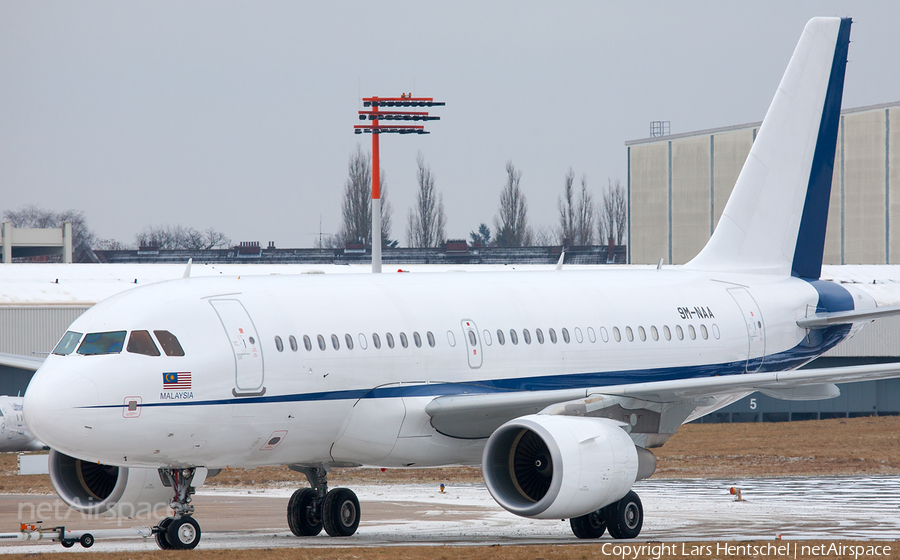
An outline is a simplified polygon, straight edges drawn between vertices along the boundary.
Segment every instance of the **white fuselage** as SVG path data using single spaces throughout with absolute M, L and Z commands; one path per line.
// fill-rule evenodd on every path
M 26 394 L 26 416 L 34 432 L 50 446 L 72 456 L 111 465 L 143 467 L 180 466 L 232 467 L 277 464 L 334 464 L 392 466 L 479 464 L 484 440 L 455 439 L 436 433 L 424 408 L 435 396 L 464 393 L 569 389 L 742 373 L 755 370 L 797 368 L 848 335 L 849 327 L 831 329 L 831 339 L 811 342 L 795 320 L 815 312 L 820 296 L 810 283 L 797 279 L 752 275 L 707 274 L 679 269 L 590 271 L 351 275 L 313 275 L 183 279 L 134 289 L 95 306 L 72 324 L 70 331 L 82 333 L 167 330 L 178 338 L 185 356 L 152 356 L 125 351 L 102 355 L 51 355 L 36 374 Z M 179 385 L 164 386 L 165 373 L 182 373 Z

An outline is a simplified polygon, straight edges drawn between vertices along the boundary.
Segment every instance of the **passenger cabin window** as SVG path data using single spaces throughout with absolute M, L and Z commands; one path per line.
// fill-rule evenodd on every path
M 387 344 L 389 348 L 393 349 L 395 345 L 393 335 L 390 333 L 386 333 L 385 337 Z
M 346 334 L 345 335 L 345 344 L 348 350 L 352 350 L 354 346 L 353 340 L 352 336 L 348 333 Z
M 526 343 L 530 345 L 531 343 L 531 337 L 530 333 L 528 329 L 523 329 L 523 337 Z
M 319 345 L 320 350 L 324 351 L 326 348 L 326 344 L 323 335 L 319 334 L 317 337 L 318 347 Z
M 127 352 L 132 353 L 141 354 L 149 356 L 161 356 L 160 352 L 153 340 L 149 332 L 145 330 L 132 331 L 126 348 Z
M 428 340 L 429 346 L 434 347 L 435 345 L 435 338 L 432 332 L 428 331 L 426 335 Z
M 283 341 L 282 341 L 281 337 L 276 335 L 275 337 L 275 341 L 276 349 L 281 353 L 284 349 Z
M 535 333 L 536 337 L 539 343 L 542 344 L 544 343 L 544 336 L 542 331 L 539 327 L 535 331 Z
M 379 336 L 377 333 L 373 333 L 372 336 L 373 344 L 376 349 L 380 349 L 381 347 L 381 341 Z
M 707 328 L 705 324 L 701 324 L 700 328 L 701 334 L 704 340 L 708 339 L 708 332 Z
M 498 329 L 497 332 L 497 339 L 499 344 L 501 345 L 505 345 L 505 339 L 504 334 L 502 330 Z
M 690 337 L 692 340 L 696 339 L 696 333 L 695 329 L 693 325 L 688 325 L 688 329 Z
M 639 336 L 641 340 L 642 341 L 646 341 L 646 332 L 643 326 L 639 326 L 638 329 Z
M 408 347 L 408 340 L 406 335 L 404 332 L 400 332 L 399 335 L 401 345 L 404 349 Z
M 82 333 L 71 331 L 66 332 L 53 351 L 53 354 L 60 355 L 67 355 L 72 353 L 76 348 L 82 336 Z
M 77 354 L 88 355 L 116 354 L 121 352 L 123 348 L 126 334 L 126 331 L 115 331 L 111 332 L 88 333 L 77 350 Z
M 415 344 L 417 348 L 421 348 L 422 344 L 422 340 L 420 334 L 417 332 L 413 332 L 413 337 Z
M 308 352 L 312 350 L 312 346 L 311 341 L 308 335 L 304 335 L 303 338 L 304 346 Z
M 670 328 L 666 325 L 664 325 L 663 330 L 666 341 L 671 340 L 671 333 Z
M 634 338 L 633 332 L 630 326 L 626 326 L 626 336 L 629 342 L 633 342 Z
M 583 341 L 583 335 L 581 330 L 579 327 L 575 327 L 573 331 L 575 336 L 575 338 L 578 343 L 582 343 Z
M 683 330 L 681 326 L 680 325 L 676 325 L 676 329 L 675 327 L 677 337 L 679 340 L 683 340 L 684 336 Z
M 562 328 L 561 330 L 563 338 L 566 344 L 570 343 L 570 336 L 568 331 L 566 328 Z
M 180 357 L 186 355 L 185 354 L 177 338 L 171 332 L 164 330 L 155 330 L 153 332 L 162 347 L 164 353 L 168 356 Z M 252 336 L 250 339 L 251 344 L 254 344 Z
M 512 344 L 517 345 L 518 341 L 518 337 L 516 332 L 513 328 L 510 331 L 510 339 L 512 343 Z
M 332 345 L 335 350 L 339 350 L 340 348 L 340 342 L 338 337 L 336 334 L 332 334 L 331 337 Z
M 620 342 L 621 340 L 621 336 L 620 331 L 617 327 L 613 327 L 613 334 L 616 341 L 616 342 Z
M 557 336 L 556 331 L 552 328 L 550 328 L 548 332 L 549 334 L 550 339 L 553 344 L 557 344 Z
M 659 335 L 658 330 L 656 326 L 651 326 L 651 335 L 654 341 L 658 341 L 659 339 Z

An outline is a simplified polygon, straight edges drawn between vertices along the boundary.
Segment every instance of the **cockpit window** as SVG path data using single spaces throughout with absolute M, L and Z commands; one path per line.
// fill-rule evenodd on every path
M 127 346 L 127 352 L 152 356 L 160 356 L 160 352 L 153 340 L 148 331 L 144 330 L 137 331 L 132 331 Z
M 114 331 L 112 332 L 88 333 L 78 348 L 77 353 L 84 355 L 94 355 L 120 353 L 123 349 L 126 333 L 126 331 Z
M 72 353 L 78 345 L 82 335 L 83 334 L 78 332 L 68 331 L 62 338 L 53 351 L 53 354 L 62 355 L 67 355 Z
M 167 356 L 184 356 L 184 352 L 177 338 L 171 333 L 165 330 L 155 330 L 154 333 Z

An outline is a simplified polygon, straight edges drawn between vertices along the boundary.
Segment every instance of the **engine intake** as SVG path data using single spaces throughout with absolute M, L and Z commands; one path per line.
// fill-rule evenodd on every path
M 530 415 L 515 419 L 498 428 L 490 437 L 483 452 L 482 469 L 487 488 L 496 501 L 506 510 L 524 517 L 564 519 L 584 515 L 620 499 L 627 494 L 636 479 L 649 477 L 655 468 L 655 457 L 647 450 L 636 447 L 628 434 L 615 421 L 599 418 L 546 415 Z
M 48 460 L 49 472 L 52 484 L 60 497 L 67 505 L 80 512 L 93 515 L 106 513 L 132 517 L 151 514 L 167 507 L 168 500 L 174 495 L 172 489 L 165 487 L 155 469 L 123 468 L 84 461 L 51 449 Z

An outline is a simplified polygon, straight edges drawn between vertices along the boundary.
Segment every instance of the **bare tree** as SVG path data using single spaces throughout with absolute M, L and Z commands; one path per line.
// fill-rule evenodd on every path
M 83 211 L 69 210 L 58 212 L 44 209 L 32 203 L 17 210 L 8 210 L 3 212 L 3 221 L 11 223 L 13 227 L 22 228 L 60 228 L 64 222 L 70 222 L 72 229 L 72 243 L 74 253 L 92 248 L 96 241 L 95 235 L 89 228 Z
M 574 173 L 571 167 L 565 175 L 564 184 L 564 192 L 558 199 L 559 220 L 558 241 L 559 245 L 574 245 L 578 244 L 575 231 L 576 211 L 574 203 L 573 189 Z
M 551 228 L 544 226 L 537 226 L 531 233 L 531 239 L 530 244 L 537 247 L 544 247 L 554 245 L 557 237 Z
M 429 168 L 425 163 L 421 151 L 417 156 L 417 173 L 418 191 L 415 207 L 409 210 L 406 234 L 408 247 L 437 247 L 445 241 L 445 233 L 446 217 L 441 193 L 436 193 L 434 185 L 434 176 Z
M 348 166 L 348 178 L 345 184 L 344 197 L 342 204 L 342 225 L 337 237 L 339 244 L 361 242 L 368 246 L 371 246 L 372 214 L 371 185 L 371 167 L 369 154 L 363 152 L 361 147 L 358 143 L 355 153 L 351 154 Z M 396 246 L 397 242 L 389 239 L 391 227 L 392 206 L 387 199 L 387 186 L 383 170 L 380 175 L 381 195 L 381 215 L 382 219 L 381 236 L 383 246 Z
M 595 223 L 593 195 L 588 191 L 586 177 L 584 174 L 581 179 L 581 195 L 578 204 L 575 220 L 574 237 L 578 245 L 587 246 L 594 244 L 594 231 Z
M 521 192 L 520 185 L 521 172 L 516 170 L 512 162 L 508 161 L 506 165 L 507 181 L 501 193 L 499 210 L 494 219 L 495 239 L 495 245 L 503 247 L 519 247 L 529 245 L 532 241 L 532 232 L 527 223 L 527 203 L 525 195 Z
M 147 247 L 152 246 L 164 250 L 206 250 L 231 247 L 231 240 L 221 232 L 211 228 L 204 231 L 200 231 L 193 228 L 179 225 L 171 226 L 165 225 L 163 226 L 147 226 L 142 231 L 135 235 L 135 243 L 140 247 Z
M 617 246 L 626 243 L 625 234 L 627 223 L 627 200 L 625 191 L 618 179 L 614 184 L 609 180 L 607 192 L 603 196 L 600 209 L 600 218 L 598 222 L 598 231 L 601 243 L 608 242 L 611 238 Z

